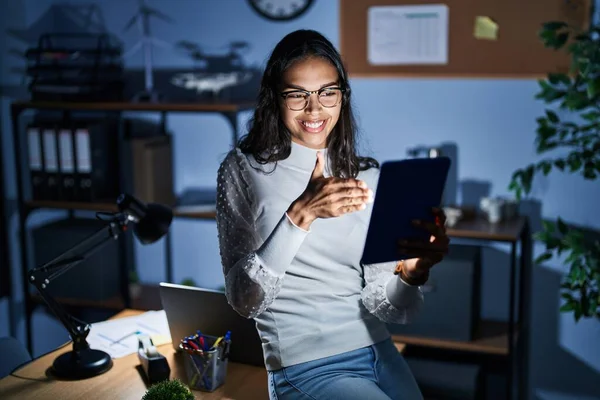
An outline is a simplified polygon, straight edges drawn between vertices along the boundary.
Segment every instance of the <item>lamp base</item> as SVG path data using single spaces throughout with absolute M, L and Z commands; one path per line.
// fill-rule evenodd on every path
M 54 360 L 53 367 L 53 373 L 60 378 L 73 380 L 84 379 L 99 375 L 109 370 L 113 365 L 112 359 L 108 353 L 98 350 L 88 348 L 77 351 L 70 351 L 61 355 Z

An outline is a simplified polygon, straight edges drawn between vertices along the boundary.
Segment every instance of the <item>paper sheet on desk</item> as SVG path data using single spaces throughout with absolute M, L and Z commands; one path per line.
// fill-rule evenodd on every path
M 149 311 L 139 315 L 135 316 L 100 322 L 91 325 L 90 333 L 87 338 L 90 347 L 107 352 L 113 358 L 120 358 L 137 352 L 138 348 L 137 334 L 148 334 L 152 339 L 154 344 L 158 345 L 171 342 L 171 338 L 165 311 Z

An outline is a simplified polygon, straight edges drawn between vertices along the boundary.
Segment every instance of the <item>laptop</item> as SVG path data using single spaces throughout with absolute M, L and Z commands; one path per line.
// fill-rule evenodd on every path
M 227 331 L 231 331 L 230 361 L 240 363 L 265 367 L 261 341 L 254 320 L 245 318 L 240 315 L 228 304 L 225 294 L 219 291 L 189 286 L 161 282 L 159 288 L 162 305 L 166 315 L 174 349 L 178 351 L 181 338 L 194 334 L 198 330 L 207 335 L 214 336 L 223 336 Z

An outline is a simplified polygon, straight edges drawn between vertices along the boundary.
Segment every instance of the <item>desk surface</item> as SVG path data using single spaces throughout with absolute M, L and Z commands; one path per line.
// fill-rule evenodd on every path
M 56 357 L 72 348 L 70 344 L 26 365 L 0 381 L 0 398 L 5 399 L 50 399 L 54 400 L 83 399 L 130 399 L 140 400 L 148 388 L 136 367 L 140 364 L 136 353 L 115 360 L 112 368 L 104 374 L 88 379 L 77 381 L 61 381 L 47 374 L 47 370 L 52 364 Z M 230 362 L 228 366 L 226 383 L 214 392 L 208 393 L 193 390 L 196 399 L 210 400 L 223 399 L 268 399 L 267 374 L 264 368 Z M 159 352 L 167 358 L 171 369 L 171 378 L 178 378 L 186 383 L 185 372 L 180 354 L 175 354 L 170 343 L 158 347 Z M 142 311 L 126 310 L 118 314 L 114 318 L 125 317 L 142 313 Z
M 71 350 L 72 346 L 69 344 L 26 365 L 0 381 L 0 398 L 5 399 L 45 399 L 58 400 L 83 399 L 90 400 L 99 399 L 140 400 L 148 389 L 138 369 L 139 361 L 136 353 L 114 360 L 113 367 L 104 374 L 88 379 L 76 381 L 61 381 L 46 373 L 58 355 Z M 215 391 L 210 393 L 194 391 L 196 399 L 208 400 L 227 399 L 268 399 L 268 386 L 266 369 L 259 367 L 229 362 L 226 383 Z M 178 378 L 186 383 L 184 366 L 180 355 L 174 352 L 171 344 L 166 344 L 158 347 L 159 352 L 167 358 L 171 371 L 171 378 Z M 112 317 L 119 318 L 140 314 L 144 311 L 125 310 Z M 400 352 L 404 351 L 405 344 L 395 343 Z

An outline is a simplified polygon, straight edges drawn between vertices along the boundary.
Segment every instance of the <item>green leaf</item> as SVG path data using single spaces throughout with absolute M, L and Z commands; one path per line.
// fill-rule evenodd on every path
M 587 90 L 588 97 L 589 99 L 593 99 L 600 91 L 600 78 L 596 78 L 588 83 Z
M 568 23 L 561 21 L 549 21 L 542 24 L 542 31 L 548 31 L 552 32 L 555 31 L 559 29 L 568 27 Z
M 555 232 L 555 229 L 556 227 L 554 222 L 546 220 L 542 220 L 542 225 L 544 229 L 546 232 L 551 234 Z
M 554 29 L 541 29 L 538 34 L 538 35 L 545 47 L 553 47 L 554 44 L 556 40 L 556 33 Z
M 551 172 L 552 166 L 552 162 L 548 161 L 544 161 L 539 164 L 538 163 L 538 168 L 540 168 L 545 176 L 546 176 Z
M 542 99 L 546 102 L 551 102 L 565 96 L 567 92 L 563 90 L 558 90 L 551 85 L 548 81 L 544 80 L 538 80 L 538 84 L 542 90 L 534 96 L 537 99 Z
M 588 316 L 592 316 L 598 312 L 598 308 L 599 304 L 598 301 L 598 297 L 596 293 L 592 293 L 589 299 L 587 314 Z
M 536 264 L 540 264 L 552 258 L 552 254 L 548 252 L 545 252 L 536 258 L 534 262 Z
M 574 302 L 574 318 L 577 323 L 581 318 L 582 316 L 582 307 L 581 303 L 576 302 L 575 304 Z
M 549 234 L 547 231 L 543 230 L 544 231 L 535 232 L 532 236 L 534 240 L 545 242 L 550 238 Z
M 567 234 L 568 230 L 568 227 L 560 217 L 558 217 L 557 222 L 557 226 L 560 233 L 564 235 Z
M 562 159 L 557 159 L 559 160 L 555 160 L 554 164 L 560 171 L 564 170 L 566 162 Z
M 523 190 L 527 195 L 530 191 L 533 178 L 533 175 L 535 170 L 535 166 L 532 164 L 527 167 L 523 172 L 522 176 L 521 177 L 521 181 Z
M 589 121 L 595 121 L 599 119 L 600 117 L 600 112 L 596 111 L 592 111 L 585 113 L 581 114 L 581 117 L 586 120 Z
M 558 254 L 560 254 L 562 250 L 562 246 L 561 245 L 562 243 L 559 238 L 555 237 L 550 237 L 552 238 L 548 238 L 545 242 L 547 251 L 550 250 L 557 249 Z
M 588 93 L 575 91 L 570 91 L 566 96 L 565 100 L 565 104 L 567 108 L 573 111 L 580 110 L 588 106 L 589 102 L 587 94 Z
M 555 49 L 559 49 L 564 46 L 565 43 L 567 42 L 570 35 L 568 32 L 564 32 L 557 35 L 554 41 L 551 42 L 551 46 Z
M 573 130 L 579 130 L 579 126 L 573 122 L 567 121 L 569 122 L 564 122 L 563 125 L 566 128 Z
M 538 135 L 541 140 L 546 140 L 556 135 L 557 131 L 556 127 L 545 125 L 540 125 L 537 130 Z
M 589 58 L 585 57 L 578 56 L 574 56 L 573 59 L 582 77 L 586 77 L 589 75 L 590 69 L 590 62 Z M 574 51 L 574 53 L 580 53 L 580 50 L 577 46 Z
M 588 41 L 591 39 L 589 35 L 586 33 L 581 33 L 574 36 L 574 40 L 579 42 L 583 42 Z
M 559 310 L 561 312 L 569 312 L 574 310 L 575 308 L 575 302 L 573 301 L 568 301 L 561 306 Z
M 559 73 L 552 73 L 548 74 L 548 81 L 554 85 L 560 84 L 569 85 L 571 84 L 571 80 L 568 75 Z
M 565 259 L 565 263 L 570 264 L 575 262 L 580 256 L 580 255 L 576 253 L 572 253 Z
M 559 138 L 560 140 L 564 140 L 565 138 L 569 133 L 569 131 L 567 130 L 561 130 L 559 133 Z
M 580 266 L 578 264 L 574 263 L 572 265 L 568 275 L 568 279 L 573 282 L 577 282 L 579 279 L 580 270 L 581 270 Z
M 571 293 L 567 292 L 563 292 L 562 294 L 561 292 L 561 298 L 565 299 L 568 302 L 574 300 L 573 295 Z
M 553 123 L 558 123 L 560 120 L 558 116 L 554 111 L 550 110 L 546 110 L 546 114 L 548 118 L 549 121 Z
M 570 168 L 570 172 L 574 172 L 581 168 L 582 164 L 582 160 L 580 158 L 576 157 L 570 157 L 567 162 Z
M 520 187 L 515 190 L 515 197 L 517 201 L 520 201 L 522 199 L 523 191 L 521 187 Z

